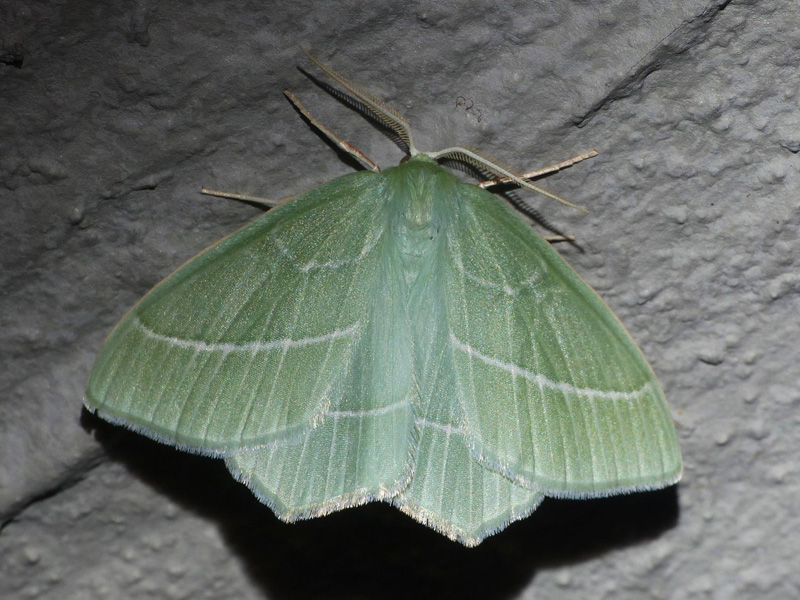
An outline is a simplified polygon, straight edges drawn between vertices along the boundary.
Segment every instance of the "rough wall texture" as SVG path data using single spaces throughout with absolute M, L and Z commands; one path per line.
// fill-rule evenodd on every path
M 800 5 L 793 0 L 752 2 L 544 1 L 337 2 L 26 2 L 10 0 L 0 4 L 0 510 L 0 598 L 593 598 L 800 598 L 800 487 L 799 234 L 800 144 Z M 81 411 L 83 387 L 103 337 L 135 300 L 187 258 L 259 213 L 251 207 L 198 195 L 200 185 L 272 197 L 295 194 L 352 169 L 300 120 L 280 92 L 289 86 L 327 123 L 383 165 L 396 163 L 401 153 L 355 115 L 329 99 L 294 67 L 306 64 L 299 43 L 384 98 L 407 116 L 423 149 L 469 144 L 520 168 L 548 164 L 595 147 L 601 156 L 547 180 L 546 187 L 593 210 L 588 216 L 542 201 L 548 220 L 578 237 L 581 247 L 558 246 L 580 274 L 601 293 L 643 348 L 666 390 L 678 428 L 687 471 L 678 488 L 599 501 L 546 501 L 535 514 L 472 550 L 462 548 L 386 506 L 371 506 L 292 526 L 281 524 L 215 461 L 183 454 L 99 421 Z

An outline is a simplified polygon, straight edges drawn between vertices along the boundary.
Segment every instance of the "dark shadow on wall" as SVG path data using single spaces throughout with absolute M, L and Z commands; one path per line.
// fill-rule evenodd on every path
M 518 522 L 470 550 L 421 525 L 387 504 L 377 503 L 290 525 L 279 521 L 270 510 L 230 476 L 222 461 L 184 453 L 107 423 L 84 411 L 83 424 L 101 443 L 110 457 L 126 466 L 132 474 L 187 510 L 216 523 L 233 552 L 240 558 L 253 582 L 271 599 L 336 599 L 379 598 L 385 599 L 474 598 L 501 600 L 516 597 L 535 577 L 537 570 L 583 562 L 615 549 L 647 542 L 678 523 L 677 488 L 596 500 L 547 500 L 528 518 Z

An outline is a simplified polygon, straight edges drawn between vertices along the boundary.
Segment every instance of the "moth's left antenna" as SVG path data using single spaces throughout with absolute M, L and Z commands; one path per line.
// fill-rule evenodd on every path
M 384 125 L 393 131 L 408 148 L 409 155 L 413 156 L 419 153 L 413 143 L 409 124 L 399 112 L 360 86 L 352 82 L 317 59 L 308 50 L 302 48 L 303 52 L 325 73 L 343 87 L 353 96 L 366 105 Z

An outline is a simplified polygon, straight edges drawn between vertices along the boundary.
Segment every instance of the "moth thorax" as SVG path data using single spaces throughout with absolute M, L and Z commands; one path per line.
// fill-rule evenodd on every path
M 393 207 L 395 207 L 393 229 L 397 237 L 398 246 L 407 263 L 406 267 L 412 271 L 417 268 L 416 261 L 425 259 L 435 246 L 441 227 L 441 180 L 443 171 L 427 157 L 415 157 L 397 168 L 392 174 L 395 185 L 392 190 Z
M 417 260 L 425 262 L 425 258 L 431 251 L 434 246 L 440 228 L 434 207 L 433 197 L 424 187 L 420 186 L 409 189 L 396 213 L 393 228 L 398 246 L 407 268 L 412 272 L 418 269 Z
M 417 187 L 411 188 L 403 207 L 403 218 L 407 227 L 412 230 L 423 230 L 430 226 L 433 219 L 433 196 L 427 186 L 421 188 Z

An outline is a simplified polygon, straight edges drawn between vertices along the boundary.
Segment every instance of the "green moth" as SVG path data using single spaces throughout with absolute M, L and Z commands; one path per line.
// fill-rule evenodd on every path
M 203 252 L 154 288 L 118 324 L 102 348 L 89 380 L 85 406 L 105 419 L 186 450 L 224 458 L 231 472 L 286 522 L 308 518 L 377 500 L 386 501 L 450 538 L 471 546 L 535 510 L 544 497 L 586 498 L 667 487 L 680 479 L 682 467 L 676 433 L 663 392 L 640 350 L 607 306 L 552 248 L 497 197 L 452 175 L 436 162 L 443 158 L 464 160 L 502 176 L 490 182 L 508 181 L 556 197 L 470 150 L 456 147 L 430 154 L 415 149 L 407 122 L 393 109 L 311 57 L 330 76 L 396 133 L 409 154 L 399 166 L 381 171 L 371 160 L 316 122 L 294 98 L 290 97 L 311 121 L 369 169 L 335 179 L 275 209 Z

